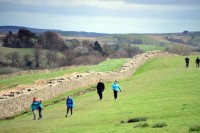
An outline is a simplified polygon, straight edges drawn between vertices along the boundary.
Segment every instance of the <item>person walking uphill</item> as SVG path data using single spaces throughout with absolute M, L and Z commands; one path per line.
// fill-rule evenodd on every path
M 39 120 L 42 119 L 42 100 L 39 100 L 38 103 L 39 116 L 38 120 L 39 118 Z
M 190 67 L 189 66 L 189 58 L 187 56 L 185 59 L 186 64 L 186 68 Z
M 99 83 L 97 85 L 97 92 L 99 96 L 99 100 L 101 101 L 103 97 L 103 92 L 105 88 L 105 86 L 103 82 L 102 83 L 102 79 L 100 79 Z
M 116 101 L 117 98 L 117 94 L 119 90 L 121 93 L 121 88 L 117 82 L 116 80 L 115 80 L 112 86 L 112 89 L 114 94 L 114 98 Z
M 38 108 L 39 112 L 39 118 L 37 119 L 41 119 L 42 117 L 42 113 L 41 115 L 42 110 L 42 106 L 41 101 L 37 101 L 37 99 L 35 98 L 33 98 L 33 101 L 30 107 L 32 112 L 33 112 L 33 120 L 36 120 L 36 111 Z
M 66 100 L 66 104 L 67 108 L 66 117 L 68 117 L 68 114 L 70 108 L 71 114 L 72 117 L 73 106 L 74 108 L 74 102 L 70 95 L 69 95 Z
M 200 60 L 199 57 L 197 57 L 196 62 L 196 67 L 199 67 Z

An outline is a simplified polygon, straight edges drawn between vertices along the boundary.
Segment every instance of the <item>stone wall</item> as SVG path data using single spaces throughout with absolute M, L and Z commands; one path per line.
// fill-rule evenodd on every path
M 43 85 L 39 86 L 40 87 L 25 88 L 22 90 L 15 92 L 11 92 L 11 94 L 7 95 L 2 95 L 0 98 L 0 108 L 1 112 L 0 115 L 0 119 L 4 119 L 8 117 L 11 117 L 21 112 L 30 107 L 31 102 L 33 97 L 38 97 L 43 99 L 44 100 L 50 99 L 54 97 L 59 94 L 61 94 L 67 91 L 82 87 L 85 87 L 91 85 L 97 84 L 100 78 L 104 80 L 105 82 L 117 80 L 120 80 L 131 76 L 136 70 L 138 68 L 142 65 L 149 59 L 155 57 L 170 55 L 169 53 L 158 51 L 153 51 L 151 52 L 145 53 L 138 55 L 137 55 L 130 59 L 127 63 L 122 66 L 120 70 L 116 71 L 104 72 L 92 72 L 80 73 L 72 76 L 59 78 L 55 79 L 52 79 L 48 81 Z

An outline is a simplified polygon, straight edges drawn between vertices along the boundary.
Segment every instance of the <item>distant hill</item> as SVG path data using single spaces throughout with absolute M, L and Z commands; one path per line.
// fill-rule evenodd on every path
M 110 34 L 102 33 L 89 32 L 79 31 L 64 31 L 60 30 L 48 29 L 43 29 L 31 28 L 19 26 L 0 26 L 0 33 L 6 34 L 10 31 L 14 32 L 12 33 L 17 33 L 19 29 L 26 29 L 31 31 L 32 32 L 39 34 L 41 34 L 47 31 L 52 31 L 58 33 L 56 34 L 60 34 L 64 36 L 78 36 L 82 37 L 80 36 L 89 37 L 97 37 L 106 36 Z

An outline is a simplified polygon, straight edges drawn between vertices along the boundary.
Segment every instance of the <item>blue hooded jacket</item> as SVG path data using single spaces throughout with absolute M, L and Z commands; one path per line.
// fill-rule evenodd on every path
M 34 109 L 42 108 L 42 106 L 41 102 L 40 102 L 36 101 L 38 102 L 33 102 L 30 107 L 31 111 L 36 110 Z
M 114 91 L 119 91 L 120 90 L 121 92 L 121 88 L 118 83 L 113 83 L 112 88 Z
M 66 106 L 70 108 L 73 108 L 74 107 L 74 103 L 72 98 L 70 97 L 69 96 L 66 100 Z

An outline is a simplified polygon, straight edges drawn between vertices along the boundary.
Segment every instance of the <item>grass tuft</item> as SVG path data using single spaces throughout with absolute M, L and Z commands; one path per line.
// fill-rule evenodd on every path
M 137 118 L 132 118 L 127 121 L 128 123 L 132 123 L 136 122 L 145 121 L 147 120 L 147 117 L 135 117 Z
M 140 123 L 134 126 L 134 128 L 141 127 L 141 128 L 150 126 L 147 124 L 149 123 L 144 122 L 146 123 Z
M 161 128 L 166 126 L 168 125 L 164 122 L 160 123 L 154 123 L 152 126 L 152 128 Z
M 122 120 L 121 119 L 121 123 L 126 123 L 126 121 Z

